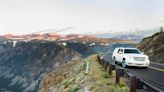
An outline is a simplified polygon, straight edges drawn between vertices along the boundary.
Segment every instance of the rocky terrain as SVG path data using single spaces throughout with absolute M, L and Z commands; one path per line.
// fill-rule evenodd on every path
M 94 43 L 92 42 L 101 43 L 134 43 L 134 41 L 127 39 L 123 39 L 107 38 L 98 38 L 92 35 L 82 34 L 69 34 L 65 35 L 53 33 L 49 32 L 51 33 L 42 33 L 44 34 L 38 33 L 33 34 L 21 35 L 14 35 L 10 34 L 0 35 L 0 40 L 1 42 L 1 38 L 5 38 L 11 40 L 17 40 L 22 41 L 27 40 L 29 41 L 34 40 L 38 40 L 53 41 L 70 41 L 79 42 L 83 42 Z
M 94 43 L 92 42 L 99 43 L 126 43 L 133 44 L 136 42 L 129 40 L 120 39 L 108 38 L 98 38 L 94 37 L 90 36 L 92 37 L 84 36 L 83 37 L 77 38 L 75 38 L 67 41 L 72 41 L 83 42 Z
M 164 54 L 164 32 L 160 31 L 162 32 L 159 32 L 151 36 L 145 38 L 138 44 L 138 48 L 142 50 L 144 53 L 148 55 L 151 61 L 160 63 L 164 63 L 164 56 L 163 58 Z
M 52 42 L 46 42 L 42 41 L 38 42 L 39 41 L 33 42 L 18 42 L 15 47 L 13 47 L 13 43 L 10 42 L 6 43 L 1 43 L 0 46 L 0 88 L 6 89 L 11 91 L 22 92 L 36 91 L 38 90 L 44 76 L 55 69 L 55 67 L 57 67 L 62 64 L 72 60 L 73 59 L 77 59 L 82 56 L 77 52 L 71 49 L 65 47 L 56 43 Z
M 0 37 L 0 42 L 6 41 L 7 39 L 8 38 Z

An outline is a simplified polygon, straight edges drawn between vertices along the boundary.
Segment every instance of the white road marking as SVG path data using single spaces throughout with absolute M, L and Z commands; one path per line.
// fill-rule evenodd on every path
M 164 72 L 164 69 L 162 69 L 154 67 L 149 66 L 149 68 L 162 72 Z

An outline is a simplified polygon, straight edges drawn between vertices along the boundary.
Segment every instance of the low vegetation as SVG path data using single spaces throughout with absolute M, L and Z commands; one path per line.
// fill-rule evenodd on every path
M 85 59 L 82 59 L 78 61 L 69 62 L 69 63 L 62 66 L 61 65 L 62 70 L 61 70 L 60 79 L 58 75 L 58 77 L 57 78 L 58 73 L 56 72 L 54 72 L 47 76 L 44 81 L 44 85 L 42 91 L 43 92 L 47 91 L 50 92 L 82 92 L 85 90 L 85 86 L 89 92 L 126 92 L 130 91 L 127 89 L 129 89 L 125 82 L 125 78 L 121 78 L 120 84 L 118 86 L 115 82 L 115 73 L 113 70 L 112 76 L 109 76 L 108 72 L 106 71 L 105 73 L 104 69 L 97 61 L 96 55 L 92 55 Z M 89 64 L 89 70 L 88 74 L 85 74 L 86 62 L 90 63 Z M 60 80 L 56 80 L 59 78 Z M 46 83 L 47 81 L 47 85 Z
M 123 78 L 122 77 L 120 83 L 118 86 L 115 82 L 115 73 L 113 70 L 111 77 L 108 73 L 108 71 L 105 71 L 103 67 L 97 62 L 96 55 L 91 56 L 88 60 L 90 62 L 89 66 L 90 64 L 90 70 L 88 75 L 88 79 L 87 83 L 88 81 L 89 91 L 92 92 L 128 92 L 128 87 L 125 82 L 125 79 Z

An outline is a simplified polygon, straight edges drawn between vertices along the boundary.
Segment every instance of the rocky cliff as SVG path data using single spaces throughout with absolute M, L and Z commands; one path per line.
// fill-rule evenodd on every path
M 138 45 L 138 48 L 142 50 L 143 52 L 149 56 L 151 61 L 160 63 L 164 63 L 164 56 L 163 58 L 164 54 L 164 32 L 160 31 L 162 32 L 159 32 L 153 35 L 143 39 Z
M 52 71 L 57 67 L 64 63 L 66 63 L 71 60 L 79 58 L 81 56 L 79 53 L 72 49 L 67 48 L 54 42 L 34 41 L 30 41 L 32 42 L 18 42 L 14 48 L 13 43 L 10 42 L 6 43 L 1 43 L 0 46 L 0 90 L 6 90 L 6 89 L 10 91 L 21 92 L 37 91 L 39 88 L 43 77 Z

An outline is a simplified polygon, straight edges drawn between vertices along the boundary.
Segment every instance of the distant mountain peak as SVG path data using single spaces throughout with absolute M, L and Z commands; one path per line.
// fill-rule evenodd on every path
M 129 40 L 137 41 L 141 41 L 143 37 L 141 36 L 129 35 L 119 35 L 112 38 L 118 39 Z

